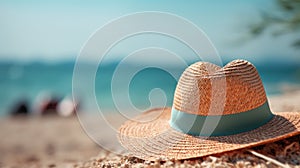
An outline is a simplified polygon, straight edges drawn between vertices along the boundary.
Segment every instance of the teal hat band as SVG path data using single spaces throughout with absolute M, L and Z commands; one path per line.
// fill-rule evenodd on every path
M 274 116 L 269 108 L 267 100 L 264 104 L 254 109 L 245 112 L 241 112 L 236 114 L 223 115 L 213 116 L 209 116 L 197 115 L 184 112 L 172 108 L 170 126 L 174 129 L 183 133 L 195 136 L 224 136 L 236 134 L 249 131 L 257 128 L 265 124 L 271 120 Z

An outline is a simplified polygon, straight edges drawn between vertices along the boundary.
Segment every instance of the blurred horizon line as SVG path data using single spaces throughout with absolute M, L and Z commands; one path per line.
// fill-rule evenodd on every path
M 300 61 L 295 61 L 287 59 L 263 59 L 255 60 L 251 59 L 239 58 L 221 57 L 222 62 L 224 67 L 227 63 L 228 63 L 236 59 L 244 59 L 251 62 L 252 63 L 257 67 L 263 68 L 276 67 L 282 67 L 299 68 L 300 70 Z M 61 65 L 65 64 L 70 66 L 74 66 L 76 62 L 77 59 L 71 58 L 66 58 L 62 59 L 57 59 L 49 61 L 50 60 L 36 59 L 25 60 L 21 59 L 0 59 L 0 64 L 9 65 L 34 65 L 32 64 L 39 65 Z M 108 67 L 111 66 L 116 66 L 122 61 L 122 57 L 118 59 L 105 59 L 100 63 L 103 65 Z M 149 61 L 144 61 L 140 59 L 138 60 L 132 60 L 128 61 L 128 65 L 143 65 Z M 97 64 L 96 59 L 92 59 L 94 60 L 87 60 L 83 62 L 80 63 L 88 65 L 93 65 Z M 189 60 L 185 60 L 185 62 L 189 65 L 202 60 L 190 59 Z M 166 64 L 167 66 L 174 67 L 178 66 L 177 64 L 171 61 L 167 63 Z M 156 62 L 161 64 L 161 60 L 156 60 L 158 61 Z M 152 59 L 151 63 L 155 64 Z

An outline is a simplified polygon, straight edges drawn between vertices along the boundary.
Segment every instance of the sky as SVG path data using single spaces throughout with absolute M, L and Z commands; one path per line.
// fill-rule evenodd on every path
M 202 29 L 210 39 L 222 57 L 226 59 L 234 59 L 239 58 L 258 61 L 275 60 L 279 62 L 300 62 L 299 50 L 296 50 L 290 46 L 296 35 L 290 34 L 274 38 L 267 32 L 257 39 L 249 40 L 243 40 L 246 35 L 247 29 L 250 24 L 254 23 L 260 19 L 259 15 L 261 11 L 270 11 L 277 10 L 273 0 L 254 0 L 250 1 L 242 0 L 222 1 L 213 0 L 209 1 L 178 1 L 167 0 L 163 1 L 154 0 L 149 2 L 135 0 L 102 2 L 93 0 L 89 1 L 76 0 L 72 1 L 61 1 L 57 0 L 49 1 L 44 1 L 32 0 L 26 1 L 8 0 L 6 1 L 0 0 L 0 61 L 6 60 L 29 61 L 44 61 L 49 62 L 54 61 L 75 60 L 81 49 L 92 34 L 98 29 L 112 20 L 133 13 L 147 11 L 155 11 L 168 12 L 185 18 L 192 22 Z M 127 54 L 129 48 L 138 50 L 138 47 L 145 47 L 150 37 L 145 36 L 132 40 L 124 41 L 123 47 L 116 47 L 114 54 L 120 57 Z M 181 50 L 181 54 L 186 50 L 176 47 L 170 47 L 169 50 Z M 163 41 L 156 38 L 149 45 L 154 43 Z M 173 43 L 171 39 L 164 42 L 168 44 Z M 140 46 L 141 41 L 143 41 L 144 46 Z M 147 57 L 143 60 L 147 61 Z

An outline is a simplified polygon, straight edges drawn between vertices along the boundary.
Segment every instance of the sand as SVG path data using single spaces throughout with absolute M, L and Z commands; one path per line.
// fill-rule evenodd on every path
M 12 119 L 8 118 L 4 119 L 0 119 L 0 135 L 1 139 L 0 144 L 0 167 L 55 167 L 58 165 L 62 167 L 71 166 L 75 163 L 81 160 L 87 159 L 101 151 L 100 147 L 87 137 L 78 122 L 76 117 L 66 118 L 52 116 L 45 118 L 40 117 L 30 118 L 18 118 Z
M 128 155 L 117 155 L 104 150 L 91 140 L 85 133 L 81 127 L 76 117 L 62 118 L 54 116 L 50 117 L 8 118 L 0 118 L 0 167 L 161 167 L 253 167 L 277 167 L 281 164 L 293 167 L 300 167 L 300 136 L 296 136 L 288 139 L 250 149 L 245 149 L 223 154 L 190 160 L 178 161 L 163 161 L 159 160 L 151 162 L 142 160 Z M 271 109 L 275 111 L 300 111 L 300 89 L 295 91 L 281 95 L 274 96 L 269 98 Z M 272 160 L 268 161 L 257 156 L 260 154 Z

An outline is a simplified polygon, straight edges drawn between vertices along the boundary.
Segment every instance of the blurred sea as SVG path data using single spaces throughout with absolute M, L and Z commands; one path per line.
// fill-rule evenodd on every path
M 49 64 L 37 62 L 24 63 L 14 62 L 0 62 L 0 115 L 6 115 L 10 109 L 14 106 L 16 102 L 22 99 L 26 99 L 32 108 L 40 93 L 50 93 L 61 98 L 65 96 L 72 96 L 72 79 L 74 64 L 74 62 L 69 62 L 55 63 Z M 168 72 L 155 68 L 149 68 L 141 71 L 135 75 L 130 84 L 129 93 L 132 102 L 136 107 L 141 108 L 148 107 L 150 104 L 148 97 L 150 91 L 154 88 L 160 88 L 165 92 L 167 99 L 167 105 L 172 106 L 173 95 L 176 85 L 176 81 Z M 293 86 L 300 86 L 300 66 L 282 65 L 273 65 L 255 64 L 260 74 L 268 95 L 279 94 L 285 89 L 287 89 Z M 111 80 L 117 63 L 110 63 L 103 66 L 100 72 L 96 74 L 95 87 L 97 101 L 100 101 L 99 105 L 108 111 L 111 109 L 115 109 L 111 94 Z M 181 73 L 183 69 L 182 67 L 173 67 L 174 72 Z M 86 100 L 81 100 L 83 104 L 90 100 L 84 99 Z M 121 87 L 124 83 L 117 83 Z M 132 67 L 128 64 L 128 68 Z

